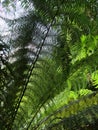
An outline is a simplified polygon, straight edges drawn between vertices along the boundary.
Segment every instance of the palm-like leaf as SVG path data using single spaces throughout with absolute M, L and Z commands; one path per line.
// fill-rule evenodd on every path
M 98 119 L 98 113 L 97 109 L 98 105 L 98 96 L 97 92 L 92 93 L 87 86 L 91 79 L 86 76 L 89 72 L 92 79 L 92 74 L 97 71 L 97 63 L 96 59 L 98 54 L 97 50 L 98 48 L 98 33 L 96 29 L 97 25 L 97 16 L 96 9 L 98 5 L 96 1 L 93 2 L 87 1 L 84 2 L 80 0 L 73 1 L 58 1 L 54 0 L 48 1 L 29 0 L 30 3 L 28 4 L 33 3 L 34 8 L 26 13 L 26 15 L 11 21 L 11 20 L 4 19 L 13 25 L 12 35 L 12 39 L 9 39 L 10 47 L 13 51 L 9 53 L 9 61 L 5 60 L 1 57 L 2 64 L 5 64 L 5 67 L 0 69 L 2 74 L 0 78 L 4 77 L 3 78 L 0 88 L 0 100 L 3 94 L 2 102 L 1 107 L 1 129 L 39 129 L 59 129 L 75 129 L 82 128 L 86 129 L 89 126 L 96 123 Z M 26 5 L 27 1 L 22 1 L 22 5 Z M 4 69 L 6 69 L 7 76 L 4 75 Z M 74 93 L 77 96 L 67 96 Z M 81 92 L 86 92 L 87 96 L 85 97 L 85 93 L 82 94 Z M 80 98 L 81 95 L 84 98 Z M 69 103 L 72 99 L 73 101 Z M 84 116 L 87 114 L 87 117 Z M 80 123 L 77 121 L 80 120 Z M 70 127 L 70 123 L 72 124 Z M 2 51 L 2 45 L 1 48 Z

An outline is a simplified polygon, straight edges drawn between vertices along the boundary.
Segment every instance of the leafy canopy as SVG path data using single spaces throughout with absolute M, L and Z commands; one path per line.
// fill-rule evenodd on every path
M 91 129 L 97 130 L 98 129 L 97 125 L 98 121 L 98 78 L 98 63 L 97 59 L 98 55 L 98 29 L 97 31 L 98 23 L 98 2 L 89 0 L 81 1 L 83 0 L 71 0 L 67 1 L 63 0 L 27 0 L 21 0 L 21 5 L 25 10 L 23 15 L 18 18 L 12 20 L 7 18 L 3 18 L 6 22 L 8 24 L 11 35 L 7 35 L 7 39 L 3 36 L 0 37 L 0 99 L 1 103 L 0 108 L 0 126 L 1 130 L 38 130 L 43 130 L 41 129 L 50 130 L 62 130 Z M 3 2 L 3 6 L 8 6 L 9 9 L 9 5 L 14 4 L 9 0 Z

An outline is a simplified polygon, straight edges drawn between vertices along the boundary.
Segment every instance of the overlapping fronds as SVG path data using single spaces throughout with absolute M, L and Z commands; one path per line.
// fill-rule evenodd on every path
M 95 93 L 89 94 L 75 101 L 69 103 L 69 104 L 62 107 L 44 119 L 40 121 L 36 128 L 37 128 L 41 125 L 43 124 L 43 127 L 46 129 L 66 129 L 70 130 L 73 129 L 71 130 L 78 129 L 83 129 L 83 128 L 85 129 L 91 125 L 92 126 L 94 126 L 95 124 L 94 130 L 96 126 L 97 129 L 97 126 L 95 125 L 98 120 L 98 109 L 97 111 L 98 105 L 98 94 L 94 92 Z
M 98 55 L 98 33 L 97 29 L 98 23 L 97 21 L 98 13 L 97 11 L 98 5 L 97 1 L 86 1 L 78 0 L 74 1 L 54 0 L 46 1 L 48 0 L 28 0 L 30 1 L 21 0 L 23 6 L 25 7 L 30 6 L 30 7 L 24 15 L 18 18 L 11 20 L 4 19 L 10 25 L 11 33 L 11 37 L 9 37 L 8 44 L 10 50 L 8 50 L 6 40 L 5 43 L 2 40 L 0 46 L 0 51 L 3 53 L 8 51 L 8 58 L 0 54 L 0 66 L 1 64 L 0 73 L 1 73 L 0 78 L 1 81 L 0 86 L 0 98 L 1 102 L 0 123 L 1 130 L 19 130 L 45 129 L 54 130 L 59 129 L 71 130 L 82 129 L 87 129 L 91 126 L 97 129 L 95 126 L 98 121 L 98 96 L 97 89 L 98 79 L 97 81 L 98 73 L 98 63 L 97 59 Z M 30 2 L 32 5 L 32 10 L 30 4 Z M 7 49 L 7 51 L 3 50 Z

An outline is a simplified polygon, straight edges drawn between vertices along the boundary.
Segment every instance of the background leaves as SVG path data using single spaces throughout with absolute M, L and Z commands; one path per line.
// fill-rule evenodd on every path
M 98 113 L 97 109 L 98 103 L 97 80 L 97 62 L 98 48 L 97 15 L 97 11 L 98 3 L 95 1 L 83 1 L 79 0 L 73 1 L 61 1 L 57 0 L 51 1 L 43 0 L 45 1 L 32 0 L 34 1 L 29 0 L 29 1 L 22 0 L 21 4 L 27 12 L 24 15 L 12 20 L 6 18 L 5 20 L 11 28 L 10 32 L 12 37 L 8 36 L 8 40 L 3 39 L 0 44 L 0 74 L 1 72 L 0 81 L 0 98 L 1 102 L 0 113 L 0 126 L 2 130 L 4 129 L 23 130 L 49 129 L 53 130 L 58 129 L 74 130 L 79 129 L 86 129 L 93 128 L 97 130 L 96 124 L 98 120 Z M 6 54 L 5 56 L 1 54 L 2 53 Z

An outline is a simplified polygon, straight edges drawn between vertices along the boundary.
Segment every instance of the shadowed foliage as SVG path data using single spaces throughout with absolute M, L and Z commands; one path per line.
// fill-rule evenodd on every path
M 62 0 L 21 0 L 21 5 L 24 9 L 24 14 L 17 18 L 13 19 L 3 18 L 9 26 L 10 33 L 7 37 L 7 39 L 1 35 L 0 40 L 0 103 L 0 129 L 3 130 L 83 130 L 97 130 L 98 128 L 97 123 L 98 125 L 98 63 L 97 59 L 98 55 L 98 10 L 98 4 L 97 0 L 91 1 L 93 0 L 68 0 L 70 1 Z M 12 5 L 14 4 L 9 0 L 7 0 L 2 3 L 7 8 L 9 8 L 9 4 Z

